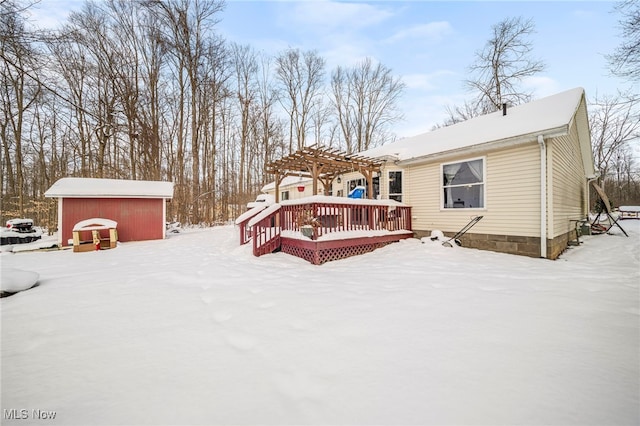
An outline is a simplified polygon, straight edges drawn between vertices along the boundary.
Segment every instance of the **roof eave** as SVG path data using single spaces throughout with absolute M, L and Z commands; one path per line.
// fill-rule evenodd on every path
M 542 135 L 545 139 L 555 137 L 567 135 L 569 132 L 569 126 L 566 124 L 555 128 L 539 131 L 504 139 L 497 140 L 459 148 L 430 154 L 398 161 L 398 165 L 403 166 L 414 165 L 462 155 L 473 155 L 491 150 L 496 150 L 513 147 L 537 141 L 538 136 Z

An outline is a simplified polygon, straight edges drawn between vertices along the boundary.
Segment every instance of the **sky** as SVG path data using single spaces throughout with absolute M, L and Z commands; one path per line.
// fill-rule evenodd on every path
M 0 300 L 2 425 L 102 425 L 561 425 L 565 426 L 636 425 L 640 422 L 640 340 L 640 220 L 620 221 L 630 238 L 614 227 L 609 234 L 586 236 L 555 261 L 442 245 L 442 241 L 411 238 L 365 254 L 317 266 L 282 252 L 253 257 L 251 244 L 239 246 L 237 226 L 186 229 L 163 240 L 120 243 L 115 249 L 75 253 L 71 250 L 8 252 L 4 245 L 0 253 L 1 285 L 38 278 L 39 286 Z
M 327 0 L 295 1 L 243 1 L 229 0 L 217 29 L 228 40 L 249 45 L 269 55 L 275 55 L 289 47 L 315 51 L 326 60 L 328 76 L 336 66 L 351 66 L 368 57 L 385 65 L 407 85 L 399 104 L 404 119 L 393 126 L 392 130 L 399 138 L 413 136 L 430 130 L 446 118 L 446 106 L 460 105 L 471 96 L 462 82 L 470 77 L 468 67 L 474 62 L 474 54 L 482 48 L 491 35 L 491 26 L 506 18 L 521 16 L 534 21 L 537 32 L 531 36 L 534 56 L 546 62 L 545 71 L 523 82 L 522 87 L 538 98 L 576 87 L 584 87 L 590 100 L 629 87 L 628 83 L 609 74 L 605 55 L 613 52 L 620 42 L 619 16 L 614 10 L 614 2 L 584 1 L 540 1 L 532 2 L 510 1 L 360 1 L 348 2 Z M 39 26 L 53 28 L 63 21 L 70 10 L 78 10 L 84 2 L 79 0 L 42 0 L 31 13 Z

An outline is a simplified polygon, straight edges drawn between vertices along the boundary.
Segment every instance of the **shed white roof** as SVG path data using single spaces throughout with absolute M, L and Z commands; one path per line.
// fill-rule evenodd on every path
M 304 185 L 312 183 L 312 179 L 308 177 L 289 176 L 285 176 L 279 186 L 280 190 L 281 189 L 293 186 Z M 262 187 L 261 191 L 264 192 L 275 189 L 275 182 L 271 182 Z
M 62 178 L 53 184 L 45 193 L 45 197 L 66 198 L 160 198 L 171 199 L 173 196 L 173 182 L 127 180 L 109 179 L 87 178 Z
M 400 161 L 406 161 L 494 142 L 533 140 L 540 134 L 546 137 L 568 133 L 568 126 L 575 114 L 584 95 L 584 89 L 579 87 L 547 97 L 507 109 L 505 116 L 501 110 L 485 115 L 476 117 L 460 123 L 408 138 L 362 152 L 362 155 L 375 158 L 390 156 Z

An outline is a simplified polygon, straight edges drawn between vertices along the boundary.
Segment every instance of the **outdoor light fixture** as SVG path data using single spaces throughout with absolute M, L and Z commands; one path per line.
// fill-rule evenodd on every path
M 340 184 L 341 184 L 341 178 L 339 175 L 337 178 L 337 183 Z

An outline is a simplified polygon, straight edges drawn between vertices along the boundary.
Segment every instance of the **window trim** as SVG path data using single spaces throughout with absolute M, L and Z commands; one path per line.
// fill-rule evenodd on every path
M 440 173 L 439 177 L 440 183 L 439 187 L 440 195 L 440 211 L 480 211 L 487 210 L 487 156 L 480 156 L 442 163 L 440 165 Z M 483 178 L 482 182 L 471 184 L 476 186 L 479 185 L 483 186 L 482 198 L 483 200 L 483 207 L 473 207 L 451 208 L 445 207 L 444 202 L 444 167 L 448 165 L 475 161 L 478 160 L 482 160 L 482 168 Z M 455 185 L 458 186 L 465 186 L 469 184 Z

